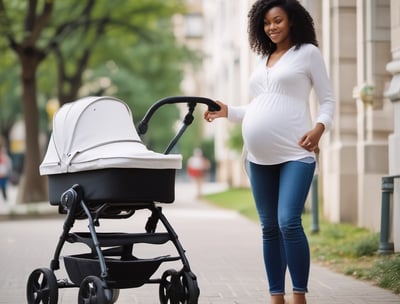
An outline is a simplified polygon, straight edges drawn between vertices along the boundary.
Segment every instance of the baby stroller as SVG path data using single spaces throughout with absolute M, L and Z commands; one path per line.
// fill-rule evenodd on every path
M 193 120 L 193 113 L 198 103 L 206 104 L 209 110 L 218 110 L 219 106 L 210 99 L 199 97 L 187 97 L 179 96 L 164 98 L 157 102 L 148 110 L 136 131 L 129 107 L 121 100 L 111 97 L 88 97 L 63 105 L 53 118 L 53 130 L 45 157 L 40 167 L 40 174 L 48 176 L 49 196 L 50 205 L 58 206 L 59 213 L 66 214 L 62 232 L 49 268 L 39 268 L 32 271 L 27 280 L 27 302 L 53 304 L 58 303 L 58 292 L 60 288 L 79 287 L 78 303 L 107 304 L 117 302 L 120 289 L 139 287 L 147 283 L 159 283 L 159 299 L 161 304 L 196 304 L 200 293 L 195 276 L 191 269 L 183 248 L 174 230 L 162 212 L 161 203 L 173 203 L 176 170 L 181 168 L 181 155 L 169 154 L 183 133 Z M 164 154 L 148 150 L 138 136 L 146 133 L 149 121 L 157 109 L 165 104 L 186 103 L 189 107 L 182 126 L 168 146 Z M 142 232 L 97 232 L 95 227 L 100 226 L 100 219 L 126 219 L 131 217 L 139 210 L 147 210 L 150 214 Z M 164 255 L 153 258 L 138 258 L 132 253 L 136 244 L 162 245 L 168 242 L 172 243 L 177 252 L 176 256 Z M 55 271 L 60 269 L 60 257 L 62 249 L 66 242 L 86 244 L 90 252 L 63 256 L 65 269 L 69 279 L 56 279 Z M 152 278 L 162 262 L 181 261 L 183 267 L 179 270 L 169 269 L 163 272 L 160 278 Z M 72 232 L 72 228 L 76 220 L 88 220 L 88 232 Z M 159 221 L 163 226 L 163 230 L 157 229 Z

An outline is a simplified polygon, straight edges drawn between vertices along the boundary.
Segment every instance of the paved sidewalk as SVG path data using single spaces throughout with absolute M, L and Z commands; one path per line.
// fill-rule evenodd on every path
M 239 215 L 235 212 L 214 207 L 195 198 L 193 184 L 176 183 L 176 203 L 163 206 L 164 213 L 177 233 L 186 251 L 192 270 L 198 276 L 198 283 L 201 291 L 199 304 L 249 304 L 268 303 L 268 294 L 262 258 L 260 229 L 257 224 Z M 0 240 L 3 245 L 0 254 L 0 303 L 25 303 L 25 290 L 26 278 L 33 269 L 48 266 L 64 221 L 59 217 L 40 220 L 28 219 L 15 221 L 5 220 L 0 221 Z M 400 303 L 400 296 L 367 283 L 331 271 L 312 263 L 308 300 L 309 304 L 378 304 Z M 122 290 L 117 303 L 128 304 L 158 304 L 158 285 L 145 285 L 139 288 Z M 137 222 L 128 220 L 103 220 L 100 230 L 103 225 L 112 231 L 118 231 L 127 227 L 136 228 Z M 67 304 L 76 303 L 78 289 L 60 290 L 59 303 Z M 153 246 L 140 249 L 138 253 L 141 257 L 157 256 Z M 39 204 L 41 212 L 54 213 L 57 209 L 45 203 Z M 207 184 L 204 192 L 219 191 L 223 189 L 223 185 Z M 87 231 L 87 222 L 78 221 L 74 227 L 76 231 Z M 76 253 L 76 243 L 65 249 L 64 255 Z M 25 208 L 19 207 L 18 212 L 28 212 L 35 213 L 34 207 Z M 162 263 L 159 272 L 172 267 L 167 263 Z M 1 205 L 0 211 L 3 215 L 9 209 Z M 291 286 L 288 277 L 287 289 L 289 297 Z M 62 278 L 63 271 L 56 276 Z M 15 213 L 17 209 L 10 209 Z

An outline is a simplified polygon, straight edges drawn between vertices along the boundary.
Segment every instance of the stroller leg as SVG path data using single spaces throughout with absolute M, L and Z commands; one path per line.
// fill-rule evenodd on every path
M 81 190 L 79 185 L 75 185 L 62 194 L 61 199 L 61 204 L 60 208 L 63 208 L 67 210 L 67 216 L 64 223 L 63 227 L 63 231 L 59 239 L 55 252 L 53 259 L 51 262 L 50 267 L 53 271 L 60 268 L 59 264 L 59 260 L 61 251 L 64 244 L 67 239 L 69 232 L 73 226 L 75 221 L 75 214 L 78 203 L 81 199 Z
M 170 239 L 175 246 L 180 256 L 183 266 L 183 267 L 179 272 L 172 269 L 165 271 L 162 276 L 159 288 L 159 296 L 161 304 L 174 303 L 178 303 L 197 304 L 200 293 L 200 290 L 197 283 L 196 275 L 191 271 L 188 260 L 185 254 L 185 251 L 182 246 L 175 231 L 162 212 L 163 209 L 154 207 L 153 212 L 153 216 L 156 212 L 158 218 L 159 218 L 168 232 Z
M 158 217 L 161 221 L 167 230 L 170 236 L 171 240 L 175 246 L 181 258 L 183 266 L 184 266 L 184 271 L 191 272 L 189 262 L 185 254 L 185 251 L 180 242 L 177 234 L 170 223 L 169 222 L 162 212 L 162 208 L 160 207 L 154 207 L 153 212 L 153 214 L 156 213 Z
M 100 244 L 98 240 L 93 219 L 89 210 L 85 204 L 83 200 L 81 200 L 81 206 L 83 209 L 88 218 L 89 224 L 88 226 L 93 243 L 95 247 L 97 255 L 99 260 L 101 272 L 101 278 L 105 279 L 108 275 L 108 272 L 104 256 L 101 250 Z

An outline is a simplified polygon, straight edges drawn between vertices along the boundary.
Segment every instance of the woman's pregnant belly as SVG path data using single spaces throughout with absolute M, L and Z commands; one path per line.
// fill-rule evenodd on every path
M 284 95 L 271 95 L 263 94 L 254 99 L 249 105 L 243 120 L 242 129 L 243 140 L 249 153 L 250 158 L 258 160 L 273 158 L 274 155 L 278 155 L 286 154 L 291 155 L 301 153 L 304 149 L 299 146 L 298 142 L 303 135 L 309 130 L 310 124 L 310 120 L 306 104 L 300 100 L 291 98 Z

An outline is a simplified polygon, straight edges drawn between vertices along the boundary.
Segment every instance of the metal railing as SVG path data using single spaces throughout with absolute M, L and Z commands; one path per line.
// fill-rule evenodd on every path
M 311 229 L 311 233 L 317 233 L 320 231 L 319 224 L 319 208 L 318 187 L 318 176 L 319 175 L 315 174 L 312 181 L 311 192 L 311 204 L 312 218 Z
M 394 244 L 391 242 L 389 242 L 390 235 L 391 213 L 391 199 L 393 194 L 394 188 L 394 181 L 396 178 L 400 178 L 400 175 L 395 175 L 391 176 L 386 176 L 382 177 L 382 183 L 381 188 L 382 192 L 381 207 L 381 219 L 380 240 L 378 252 L 380 254 L 390 254 L 394 252 Z

